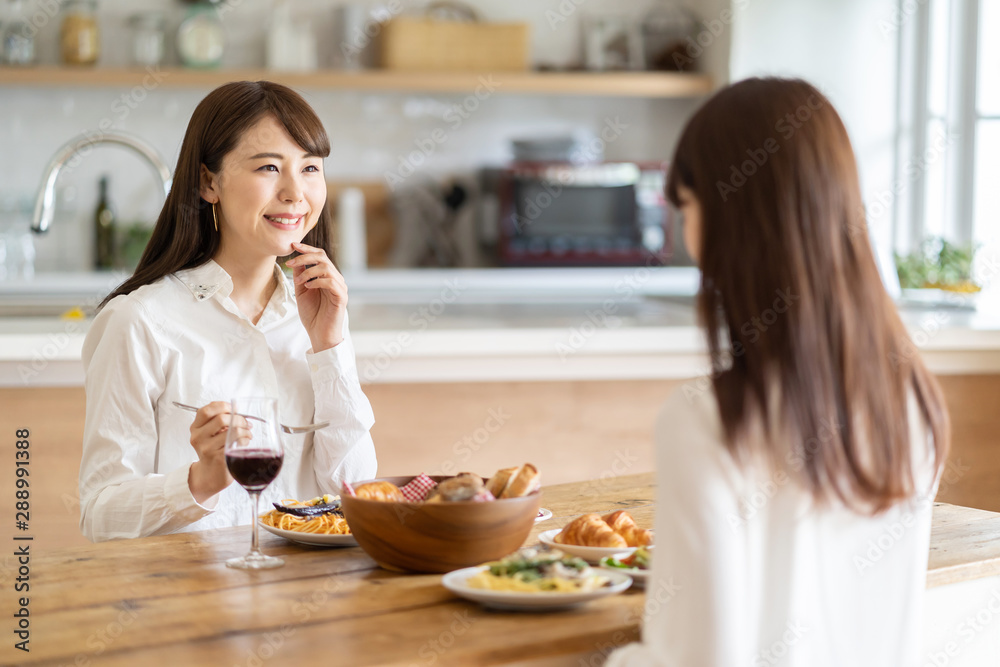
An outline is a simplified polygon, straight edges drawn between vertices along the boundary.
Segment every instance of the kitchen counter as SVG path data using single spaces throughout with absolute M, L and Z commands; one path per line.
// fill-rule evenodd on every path
M 0 662 L 36 665 L 217 665 L 221 664 L 342 665 L 592 665 L 613 647 L 636 640 L 645 596 L 639 590 L 599 600 L 573 611 L 541 614 L 492 612 L 455 597 L 440 585 L 440 575 L 400 575 L 379 569 L 360 548 L 324 549 L 297 546 L 262 531 L 263 550 L 283 557 L 287 565 L 276 570 L 249 573 L 225 568 L 224 560 L 247 552 L 250 529 L 242 527 L 88 545 L 45 553 L 31 552 L 30 653 L 16 652 L 10 639 L 0 647 Z M 996 587 L 1000 571 L 1000 515 L 936 503 L 928 570 L 930 637 L 947 636 L 955 627 L 933 617 L 944 609 L 934 600 L 935 591 L 963 591 L 962 586 L 984 581 Z M 561 526 L 581 513 L 628 509 L 641 525 L 652 526 L 655 492 L 651 473 L 545 487 L 542 505 L 553 510 L 553 519 L 537 525 L 527 542 L 534 543 L 540 531 Z M 962 654 L 972 659 L 974 649 L 993 650 L 997 628 Z M 980 664 L 955 659 L 948 665 Z
M 362 383 L 460 382 L 471 381 L 683 379 L 705 374 L 709 369 L 703 336 L 696 324 L 692 295 L 697 288 L 697 270 L 676 268 L 654 271 L 639 269 L 431 271 L 374 271 L 351 277 L 351 325 Z M 0 317 L 0 387 L 43 386 L 80 386 L 83 382 L 80 352 L 90 319 L 65 320 L 52 315 L 76 302 L 89 311 L 120 277 L 112 274 L 95 277 L 83 274 L 70 301 L 57 301 L 51 292 L 66 281 L 42 280 L 20 288 L 0 284 L 0 300 L 17 307 L 7 312 L 31 313 L 32 303 L 48 316 Z M 930 369 L 938 374 L 983 374 L 1000 372 L 1000 309 L 983 306 L 978 310 L 901 307 L 901 315 Z M 765 334 L 770 314 L 762 312 L 760 321 L 748 323 Z
M 555 380 L 674 379 L 698 376 L 709 370 L 703 337 L 697 325 L 689 297 L 643 297 L 604 302 L 569 298 L 558 301 L 429 301 L 414 303 L 367 301 L 363 296 L 351 297 L 351 325 L 362 383 Z M 54 317 L 0 317 L 0 386 L 82 386 L 84 377 L 79 355 L 90 320 L 65 320 Z M 1000 316 L 971 311 L 902 309 L 902 316 L 931 371 L 941 374 L 983 374 L 1000 372 Z

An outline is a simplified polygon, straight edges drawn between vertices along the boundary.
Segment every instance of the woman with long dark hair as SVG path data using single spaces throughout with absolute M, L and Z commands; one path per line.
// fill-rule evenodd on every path
M 267 501 L 338 493 L 343 481 L 374 477 L 377 462 L 369 431 L 375 419 L 359 384 L 347 320 L 347 286 L 330 259 L 330 223 L 323 163 L 331 148 L 321 121 L 301 96 L 285 86 L 263 81 L 226 83 L 209 94 L 195 109 L 183 140 L 171 190 L 134 275 L 104 300 L 84 343 L 87 409 L 80 478 L 81 531 L 94 541 L 245 524 L 250 498 L 230 477 L 223 454 L 232 396 L 277 396 L 282 421 L 293 425 L 329 420 L 330 427 L 301 437 L 287 447 L 280 475 L 262 494 Z M 174 401 L 199 407 L 194 417 L 174 406 Z M 280 264 L 292 268 L 292 280 L 287 280 Z
M 949 420 L 938 384 L 918 357 L 910 355 L 908 334 L 880 280 L 866 228 L 855 158 L 844 125 L 826 97 L 802 80 L 750 79 L 721 90 L 698 111 L 684 129 L 668 174 L 668 197 L 683 213 L 685 243 L 702 270 L 697 306 L 714 370 L 710 378 L 686 385 L 668 400 L 656 425 L 658 476 L 656 542 L 642 641 L 611 655 L 608 665 L 874 667 L 917 665 L 933 496 L 949 445 Z

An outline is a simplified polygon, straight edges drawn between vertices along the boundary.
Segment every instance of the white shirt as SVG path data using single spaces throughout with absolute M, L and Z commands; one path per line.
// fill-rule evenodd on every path
M 248 493 L 235 482 L 202 505 L 195 501 L 188 486 L 188 470 L 198 457 L 189 440 L 194 414 L 171 405 L 173 401 L 199 407 L 214 401 L 228 401 L 237 396 L 270 396 L 278 398 L 280 422 L 299 426 L 329 419 L 330 427 L 307 435 L 282 435 L 286 453 L 279 475 L 261 495 L 261 511 L 270 508 L 270 502 L 288 498 L 304 500 L 326 493 L 339 493 L 342 482 L 375 477 L 376 457 L 369 431 L 375 421 L 371 407 L 359 384 L 353 347 L 345 320 L 344 340 L 338 346 L 315 354 L 297 312 L 293 287 L 275 264 L 278 285 L 256 326 L 240 312 L 231 298 L 232 278 L 212 260 L 197 268 L 180 271 L 113 300 L 97 315 L 83 345 L 83 359 L 86 375 L 86 419 L 80 475 L 81 531 L 95 541 L 250 524 L 252 511 Z
M 657 462 L 656 543 L 651 580 L 647 584 L 642 640 L 612 653 L 605 667 L 909 667 L 920 664 L 921 628 L 933 496 L 900 505 L 875 518 L 858 515 L 840 507 L 817 508 L 800 485 L 773 467 L 740 468 L 725 448 L 721 420 L 713 391 L 682 391 L 667 400 L 656 427 Z M 931 489 L 933 480 L 924 426 L 911 396 L 909 413 L 912 442 L 921 462 L 916 477 L 919 488 Z

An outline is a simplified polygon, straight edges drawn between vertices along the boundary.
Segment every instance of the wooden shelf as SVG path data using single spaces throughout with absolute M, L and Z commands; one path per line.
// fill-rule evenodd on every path
M 681 98 L 702 96 L 712 91 L 713 84 L 710 76 L 701 74 L 657 72 L 625 72 L 603 73 L 581 72 L 503 72 L 490 74 L 439 72 L 409 72 L 378 70 L 351 72 L 324 70 L 307 73 L 292 73 L 253 69 L 196 70 L 166 67 L 153 75 L 142 69 L 75 68 L 39 66 L 27 68 L 0 67 L 0 86 L 68 86 L 129 88 L 146 84 L 147 88 L 156 84 L 170 87 L 211 88 L 233 80 L 270 80 L 301 89 L 355 90 L 451 93 L 468 93 L 492 87 L 499 93 L 636 97 L 653 98 Z

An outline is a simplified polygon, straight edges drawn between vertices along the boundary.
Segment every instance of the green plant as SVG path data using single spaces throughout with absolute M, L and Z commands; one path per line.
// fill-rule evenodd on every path
M 937 287 L 941 288 L 974 286 L 972 279 L 972 266 L 975 253 L 978 248 L 975 244 L 961 245 L 954 244 L 940 237 L 929 237 L 922 242 L 918 250 L 908 255 L 895 254 L 895 262 L 901 286 L 905 288 L 916 288 Z

